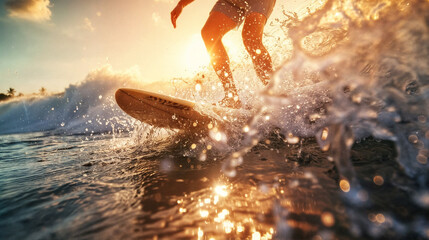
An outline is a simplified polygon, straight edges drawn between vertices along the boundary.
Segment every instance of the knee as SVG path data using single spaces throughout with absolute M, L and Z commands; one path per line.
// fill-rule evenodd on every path
M 243 31 L 242 33 L 242 37 L 243 43 L 247 51 L 250 55 L 260 54 L 264 47 L 262 43 L 262 41 L 259 37 L 255 37 L 253 34 Z

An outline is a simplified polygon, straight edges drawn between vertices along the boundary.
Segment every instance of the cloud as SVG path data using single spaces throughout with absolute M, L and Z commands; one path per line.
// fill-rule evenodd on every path
M 50 6 L 50 0 L 9 0 L 4 4 L 9 13 L 10 17 L 26 19 L 32 21 L 45 21 L 50 20 L 52 14 L 49 8 Z
M 160 17 L 159 13 L 155 12 L 153 13 L 152 14 L 152 20 L 153 20 L 155 24 L 159 24 L 161 21 L 161 15 Z
M 94 32 L 95 30 L 95 29 L 92 23 L 89 18 L 84 18 L 84 23 L 83 28 L 91 32 Z

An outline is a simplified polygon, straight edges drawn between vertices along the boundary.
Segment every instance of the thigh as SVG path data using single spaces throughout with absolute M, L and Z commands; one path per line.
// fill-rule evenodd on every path
M 243 39 L 244 41 L 249 40 L 248 38 L 255 40 L 258 38 L 262 39 L 263 32 L 267 19 L 263 14 L 254 12 L 248 15 L 245 20 L 242 32 Z
M 238 27 L 241 23 L 242 23 L 244 19 L 248 9 L 248 5 L 246 1 L 244 0 L 218 0 L 214 6 L 211 11 L 211 13 L 215 12 L 219 12 L 222 13 L 234 21 Z
M 203 28 L 203 30 L 207 31 L 213 34 L 213 35 L 221 37 L 231 30 L 235 28 L 238 24 L 226 15 L 220 12 L 216 11 L 212 11 L 209 16 Z

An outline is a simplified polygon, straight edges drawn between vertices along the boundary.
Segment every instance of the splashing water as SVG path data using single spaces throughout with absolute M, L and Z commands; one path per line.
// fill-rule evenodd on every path
M 395 142 L 398 155 L 396 159 L 404 173 L 416 182 L 417 188 L 408 190 L 411 196 L 424 194 L 427 190 L 429 169 L 427 164 L 429 141 L 428 107 L 429 61 L 429 1 L 326 1 L 322 7 L 301 20 L 291 15 L 281 22 L 292 40 L 293 48 L 292 57 L 276 71 L 268 88 L 262 93 L 263 103 L 257 115 L 251 121 L 245 140 L 245 147 L 226 161 L 223 168 L 225 173 L 230 176 L 236 176 L 237 159 L 245 154 L 264 137 L 264 129 L 276 128 L 289 144 L 299 143 L 302 137 L 315 137 L 323 151 L 329 151 L 329 158 L 335 163 L 341 178 L 340 185 L 349 204 L 353 206 L 349 209 L 351 218 L 355 216 L 353 227 L 355 235 L 368 234 L 373 237 L 381 236 L 385 229 L 398 227 L 401 223 L 390 223 L 386 226 L 373 228 L 371 223 L 379 220 L 358 219 L 357 212 L 369 204 L 364 190 L 352 164 L 350 152 L 354 143 L 369 136 Z
M 8 222 L 17 223 L 11 230 L 1 231 L 0 236 L 37 237 L 42 238 L 68 236 L 84 238 L 203 238 L 285 239 L 428 238 L 428 184 L 429 130 L 428 126 L 429 72 L 429 1 L 339 1 L 318 2 L 304 16 L 285 12 L 285 17 L 276 22 L 286 34 L 273 55 L 277 62 L 280 54 L 285 60 L 275 72 L 268 87 L 258 94 L 261 87 L 250 67 L 243 63 L 233 63 L 234 75 L 246 108 L 252 107 L 251 113 L 221 129 L 211 125 L 208 136 L 202 138 L 189 133 L 154 128 L 134 121 L 119 110 L 112 98 L 114 90 L 119 87 L 140 87 L 132 73 L 121 74 L 108 69 L 95 70 L 82 84 L 69 86 L 64 94 L 37 99 L 4 103 L 0 107 L 0 133 L 50 131 L 53 135 L 33 134 L 20 136 L 8 135 L 0 141 L 5 150 L 0 151 L 4 172 L 0 171 L 1 191 L 0 204 L 2 208 L 0 226 L 5 230 Z M 171 81 L 176 90 L 167 94 L 203 102 L 212 102 L 222 95 L 222 87 L 211 70 L 200 74 L 189 82 L 178 79 Z M 28 220 L 27 216 L 42 215 L 48 224 Z M 88 134 L 110 132 L 113 137 L 95 135 L 88 141 Z M 20 230 L 29 224 L 32 235 Z M 15 187 L 9 179 L 15 179 L 22 187 Z M 131 132 L 131 138 L 122 136 L 119 132 Z M 17 166 L 14 161 L 26 162 Z M 18 149 L 11 155 L 9 149 Z M 31 207 L 19 209 L 26 204 Z
M 399 154 L 398 160 L 410 177 L 420 178 L 419 182 L 423 187 L 427 182 L 427 165 L 418 160 L 427 150 L 428 141 L 427 106 L 429 66 L 428 49 L 429 45 L 428 18 L 428 3 L 420 1 L 327 1 L 323 7 L 301 21 L 292 18 L 282 23 L 287 26 L 289 35 L 293 41 L 294 51 L 291 59 L 276 71 L 269 86 L 262 94 L 264 103 L 258 115 L 253 118 L 251 128 L 259 129 L 268 125 L 278 127 L 283 135 L 316 136 L 322 149 L 331 150 L 339 168 L 344 165 L 345 177 L 353 181 L 353 175 L 349 168 L 347 151 L 353 144 L 354 140 L 370 135 L 383 139 L 396 141 Z M 256 135 L 262 131 L 251 131 Z M 248 134 L 249 139 L 255 136 Z

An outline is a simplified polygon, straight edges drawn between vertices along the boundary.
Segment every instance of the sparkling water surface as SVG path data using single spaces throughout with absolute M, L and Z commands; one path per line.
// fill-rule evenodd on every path
M 272 134 L 255 146 L 244 156 L 246 160 L 238 169 L 236 177 L 228 178 L 221 172 L 222 160 L 229 155 L 216 152 L 208 153 L 209 160 L 203 162 L 189 152 L 189 142 L 182 140 L 185 136 L 169 136 L 155 143 L 148 142 L 144 145 L 134 145 L 129 136 L 96 135 L 92 136 L 61 136 L 42 133 L 4 135 L 1 140 L 0 203 L 0 225 L 2 239 L 47 239 L 82 238 L 108 239 L 159 238 L 222 239 L 226 238 L 257 239 L 285 238 L 296 239 L 354 239 L 358 235 L 353 231 L 367 231 L 374 232 L 371 237 L 385 236 L 419 236 L 414 226 L 425 218 L 425 210 L 417 205 L 407 194 L 414 186 L 406 177 L 397 175 L 394 145 L 390 142 L 382 142 L 369 139 L 357 144 L 352 150 L 352 159 L 365 189 L 355 196 L 362 198 L 357 205 L 344 196 L 347 187 L 341 186 L 338 173 L 326 152 L 322 152 L 314 139 L 308 139 L 298 144 L 287 144 L 281 136 Z

